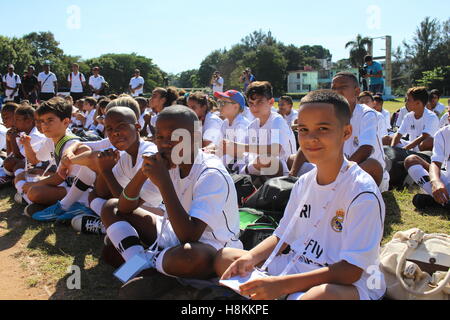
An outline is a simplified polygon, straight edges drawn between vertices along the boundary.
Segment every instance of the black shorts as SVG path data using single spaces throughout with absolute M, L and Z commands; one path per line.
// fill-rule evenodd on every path
M 55 94 L 53 93 L 45 93 L 41 92 L 39 95 L 39 99 L 42 101 L 46 101 L 51 99 L 51 98 L 55 97 Z
M 78 100 L 82 99 L 84 97 L 84 93 L 78 93 L 70 92 L 70 95 L 73 99 L 74 103 Z

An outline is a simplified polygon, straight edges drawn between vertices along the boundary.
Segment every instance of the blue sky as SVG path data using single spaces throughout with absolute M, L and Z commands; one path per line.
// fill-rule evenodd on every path
M 24 0 L 2 3 L 2 26 L 0 34 L 19 37 L 32 31 L 50 31 L 54 33 L 62 48 L 68 54 L 91 58 L 106 53 L 128 53 L 135 52 L 151 58 L 163 71 L 176 73 L 193 68 L 198 68 L 203 58 L 213 50 L 221 48 L 229 48 L 254 30 L 271 30 L 274 37 L 286 44 L 303 45 L 319 44 L 329 49 L 333 56 L 333 61 L 348 57 L 348 51 L 344 47 L 346 42 L 352 40 L 358 32 L 365 36 L 377 37 L 389 34 L 393 36 L 393 47 L 400 45 L 402 41 L 411 39 L 415 30 L 425 16 L 429 16 L 443 21 L 449 18 L 450 0 L 409 1 L 405 0 L 344 0 L 338 1 L 324 0 L 320 1 L 288 0 L 231 1 L 195 0 L 190 1 L 174 0 L 130 0 L 126 1 L 86 0 Z M 383 55 L 384 40 L 376 40 L 374 55 Z

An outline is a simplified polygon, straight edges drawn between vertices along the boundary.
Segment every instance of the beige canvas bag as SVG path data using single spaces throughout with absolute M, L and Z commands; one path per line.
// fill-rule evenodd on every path
M 420 229 L 415 228 L 409 230 L 396 233 L 391 241 L 382 247 L 380 257 L 381 269 L 385 276 L 387 288 L 386 296 L 391 299 L 400 300 L 413 300 L 417 299 L 426 300 L 450 300 L 450 236 L 443 234 L 426 234 Z

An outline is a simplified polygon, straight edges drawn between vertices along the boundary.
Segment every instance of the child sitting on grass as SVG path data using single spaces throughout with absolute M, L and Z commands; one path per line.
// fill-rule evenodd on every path
M 267 269 L 269 275 L 248 282 L 240 286 L 240 293 L 255 300 L 276 299 L 285 296 L 290 300 L 329 299 L 356 300 L 381 299 L 385 290 L 384 278 L 378 269 L 378 257 L 383 231 L 385 208 L 379 189 L 371 177 L 356 164 L 345 159 L 343 147 L 352 134 L 350 122 L 351 112 L 347 101 L 341 96 L 327 89 L 309 93 L 301 102 L 298 120 L 300 145 L 305 155 L 316 168 L 300 177 L 293 189 L 284 216 L 274 234 L 249 251 L 226 248 L 218 252 L 215 263 L 216 272 L 223 280 L 236 276 L 244 277 L 256 267 L 263 265 L 263 270 Z M 368 281 L 371 275 L 379 276 L 378 281 Z M 284 253 L 289 245 L 291 251 Z
M 207 279 L 214 275 L 213 263 L 216 252 L 224 247 L 243 248 L 239 238 L 239 220 L 236 191 L 232 180 L 219 158 L 201 151 L 201 133 L 196 130 L 198 118 L 192 110 L 183 106 L 173 106 L 160 112 L 156 124 L 155 142 L 158 148 L 158 154 L 145 157 L 142 168 L 123 191 L 119 200 L 110 200 L 104 207 L 102 213 L 102 222 L 106 226 L 108 237 L 112 244 L 105 247 L 103 256 L 109 263 L 117 266 L 139 254 L 144 254 L 143 242 L 148 247 L 157 240 L 157 246 L 161 251 L 149 257 L 148 268 L 155 268 L 161 273 L 175 277 Z M 165 207 L 165 217 L 155 215 L 139 207 L 141 200 L 152 201 L 155 189 L 160 191 Z M 174 142 L 173 133 L 181 135 Z

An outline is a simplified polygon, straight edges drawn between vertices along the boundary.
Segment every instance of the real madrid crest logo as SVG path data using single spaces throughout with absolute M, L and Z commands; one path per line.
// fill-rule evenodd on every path
M 354 139 L 353 143 L 355 147 L 358 147 L 359 145 L 359 141 L 358 137 L 355 136 Z
M 336 216 L 332 218 L 331 225 L 332 229 L 336 232 L 342 232 L 345 213 L 344 210 L 341 209 L 336 212 Z

